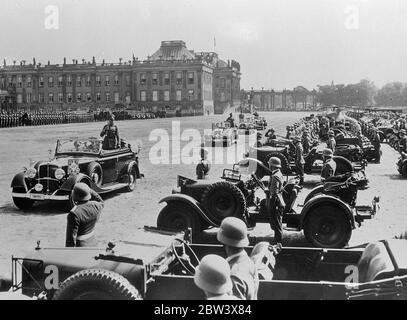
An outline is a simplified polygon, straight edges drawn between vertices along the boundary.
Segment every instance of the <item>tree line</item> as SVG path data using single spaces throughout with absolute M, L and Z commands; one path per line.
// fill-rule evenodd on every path
M 386 84 L 381 88 L 377 88 L 373 82 L 364 78 L 359 83 L 346 85 L 342 84 L 320 85 L 317 91 L 317 101 L 321 104 L 326 106 L 335 105 L 339 105 L 358 106 L 362 107 L 369 106 L 386 106 L 390 107 L 403 106 L 407 106 L 407 83 L 395 82 Z

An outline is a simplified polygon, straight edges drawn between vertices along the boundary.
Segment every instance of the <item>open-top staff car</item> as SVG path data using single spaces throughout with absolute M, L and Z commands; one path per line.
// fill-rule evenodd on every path
M 200 260 L 207 254 L 216 254 L 225 257 L 224 249 L 221 245 L 190 244 L 184 235 L 145 229 L 140 233 L 136 233 L 130 241 L 110 242 L 107 246 L 98 248 L 43 248 L 39 246 L 22 258 L 12 257 L 12 280 L 2 280 L 3 285 L 2 290 L 7 290 L 11 287 L 24 295 L 41 299 L 68 300 L 134 300 L 139 299 L 164 300 L 177 300 L 204 299 L 203 292 L 194 285 L 193 275 Z M 407 240 L 388 240 L 363 245 L 357 248 L 347 249 L 277 247 L 261 242 L 245 249 L 254 262 L 259 274 L 259 283 L 258 300 L 312 299 L 338 300 L 353 299 L 407 299 L 407 262 L 405 258 L 407 247 Z
M 134 152 L 129 144 L 121 142 L 120 148 L 112 150 L 102 150 L 102 141 L 96 138 L 80 139 L 76 138 L 58 140 L 56 146 L 54 157 L 46 161 L 38 161 L 15 176 L 11 182 L 12 196 L 15 205 L 22 210 L 31 208 L 35 201 L 53 200 L 58 201 L 68 201 L 72 207 L 71 191 L 74 185 L 79 182 L 83 182 L 100 194 L 122 189 L 126 189 L 130 192 L 134 190 L 136 185 L 136 180 L 142 177 L 139 168 L 138 151 Z
M 231 170 L 225 169 L 221 180 L 195 180 L 178 176 L 178 188 L 173 191 L 172 195 L 163 198 L 159 203 L 167 203 L 159 214 L 157 220 L 157 225 L 160 229 L 169 230 L 184 230 L 188 228 L 192 228 L 192 234 L 198 238 L 202 231 L 210 227 L 218 227 L 224 218 L 234 216 L 244 220 L 249 227 L 253 227 L 258 223 L 269 223 L 269 218 L 265 199 L 260 200 L 257 191 L 265 191 L 265 187 L 262 181 L 263 176 L 270 175 L 270 170 L 257 160 L 253 159 L 247 159 L 242 161 Z M 299 190 L 297 177 L 290 179 L 285 182 L 282 195 L 285 203 L 283 221 L 287 229 L 299 231 L 303 230 L 306 238 L 312 246 L 319 247 L 342 248 L 346 246 L 352 234 L 352 230 L 361 225 L 364 220 L 370 219 L 376 214 L 378 198 L 373 199 L 372 206 L 356 206 L 357 192 L 367 187 L 367 181 L 364 176 L 350 175 L 345 181 L 329 182 L 322 189 L 318 188 L 314 189 L 306 199 L 303 205 L 296 204 Z
M 208 146 L 219 146 L 228 147 L 234 143 L 237 143 L 238 139 L 238 133 L 237 128 L 231 126 L 230 122 L 224 122 L 216 123 L 212 124 L 212 132 L 208 135 L 204 135 L 205 145 Z

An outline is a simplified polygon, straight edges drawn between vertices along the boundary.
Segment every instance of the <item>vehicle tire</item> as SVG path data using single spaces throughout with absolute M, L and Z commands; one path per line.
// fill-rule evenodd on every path
M 183 203 L 179 202 L 174 202 L 166 205 L 161 211 L 158 216 L 157 221 L 157 227 L 160 229 L 176 231 L 186 231 L 189 227 L 192 231 L 192 236 L 195 237 L 201 233 L 202 229 L 202 225 L 200 219 L 194 211 L 187 205 Z
M 55 300 L 138 300 L 142 299 L 137 289 L 125 278 L 117 273 L 111 271 L 98 269 L 88 269 L 77 272 L 65 280 L 54 294 L 52 299 Z
M 202 195 L 201 202 L 204 211 L 212 221 L 219 225 L 220 225 L 223 219 L 227 217 L 232 217 L 232 216 L 244 219 L 246 212 L 246 200 L 241 190 L 231 183 L 224 181 L 214 183 L 206 188 Z
M 267 155 L 263 163 L 267 168 L 269 167 L 268 162 L 271 157 L 275 157 L 280 159 L 282 168 L 281 169 L 281 173 L 284 175 L 290 174 L 292 173 L 289 162 L 287 158 L 284 154 L 277 152 L 272 152 Z
M 103 172 L 102 168 L 99 163 L 95 162 L 93 162 L 89 164 L 87 168 L 87 174 L 95 185 L 98 187 L 100 187 L 102 186 L 103 178 Z
M 127 174 L 128 178 L 128 185 L 127 185 L 125 190 L 128 192 L 132 192 L 134 191 L 136 187 L 137 177 L 137 166 L 134 162 L 133 164 L 130 164 L 129 170 Z
M 338 156 L 334 156 L 333 159 L 334 160 L 336 164 L 336 168 L 335 175 L 341 175 L 349 172 L 353 172 L 354 170 L 352 163 L 347 159 L 343 157 Z
M 30 199 L 23 198 L 13 197 L 13 201 L 16 207 L 21 210 L 26 210 L 30 209 L 33 205 L 35 201 L 34 201 Z M 26 194 L 26 192 L 24 188 L 18 187 L 14 187 L 12 190 L 13 193 L 22 193 Z
M 406 177 L 407 179 L 407 162 L 405 162 L 402 166 L 401 173 L 405 179 Z
M 303 225 L 303 228 L 306 239 L 315 247 L 324 248 L 344 248 L 349 242 L 352 232 L 352 228 L 349 220 L 340 208 L 328 204 L 326 205 L 318 206 L 308 213 Z

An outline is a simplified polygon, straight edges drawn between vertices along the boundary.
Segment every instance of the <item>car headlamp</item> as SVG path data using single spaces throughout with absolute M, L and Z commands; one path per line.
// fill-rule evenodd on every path
M 25 175 L 26 178 L 33 179 L 37 176 L 36 175 L 37 172 L 35 168 L 30 168 L 26 170 Z
M 65 171 L 63 169 L 59 168 L 55 171 L 55 178 L 58 180 L 60 180 L 64 178 L 65 176 Z

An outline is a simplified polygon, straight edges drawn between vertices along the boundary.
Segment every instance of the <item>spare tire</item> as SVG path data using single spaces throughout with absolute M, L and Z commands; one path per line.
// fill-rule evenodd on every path
M 334 156 L 333 159 L 334 160 L 336 164 L 336 168 L 335 175 L 340 175 L 351 172 L 354 172 L 354 169 L 352 163 L 347 159 L 343 157 L 339 156 Z
M 103 172 L 102 168 L 100 164 L 96 162 L 92 162 L 88 165 L 87 170 L 87 174 L 90 178 L 93 183 L 98 187 L 101 187 L 103 182 Z
M 287 175 L 292 173 L 291 170 L 288 159 L 287 158 L 283 153 L 277 152 L 270 152 L 266 157 L 264 161 L 264 165 L 268 168 L 268 162 L 271 157 L 275 157 L 281 160 L 281 172 L 283 175 Z
M 210 185 L 204 192 L 201 199 L 201 203 L 204 211 L 212 221 L 218 225 L 220 225 L 223 219 L 227 217 L 238 217 L 245 221 L 246 209 L 246 200 L 241 190 L 230 182 L 222 181 Z
M 88 269 L 77 272 L 65 280 L 60 286 L 53 296 L 52 300 L 140 300 L 141 297 L 137 289 L 125 278 L 119 274 L 111 271 L 99 269 Z

